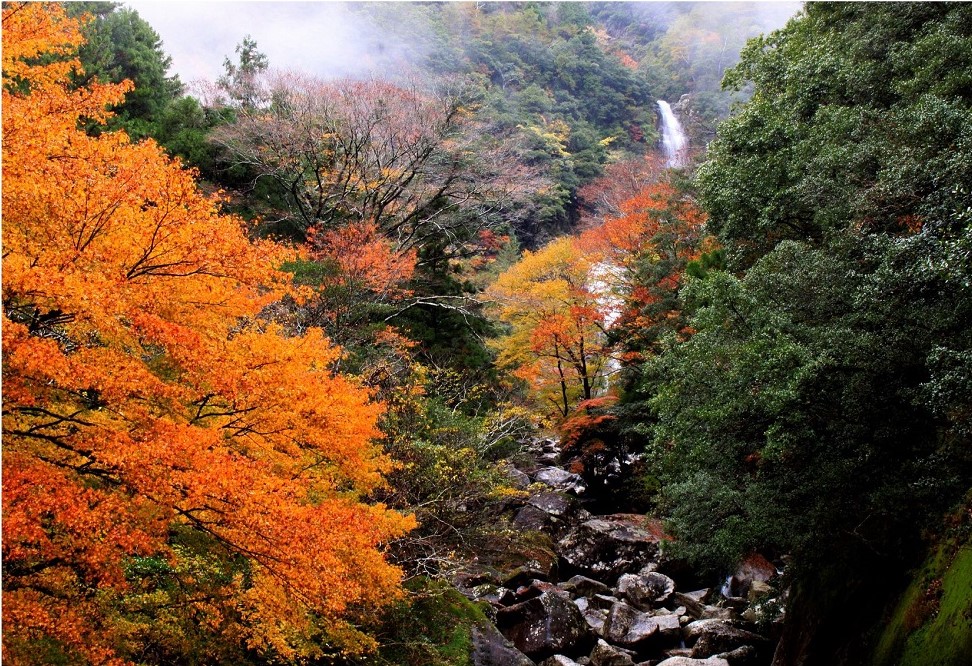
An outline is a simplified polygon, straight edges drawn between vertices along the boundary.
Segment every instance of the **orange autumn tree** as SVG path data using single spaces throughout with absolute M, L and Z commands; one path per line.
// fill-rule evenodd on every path
M 239 220 L 218 213 L 216 203 L 200 194 L 192 176 L 150 141 L 134 144 L 121 132 L 90 136 L 78 129 L 81 119 L 105 119 L 105 106 L 121 101 L 128 84 L 70 88 L 68 80 L 81 39 L 78 28 L 55 3 L 10 3 L 3 8 L 3 655 L 11 664 L 60 662 L 102 664 L 174 660 L 195 648 L 194 661 L 215 662 L 219 655 L 179 642 L 194 631 L 271 659 L 296 660 L 321 654 L 323 644 L 347 651 L 366 650 L 373 642 L 354 626 L 359 618 L 399 595 L 400 572 L 386 562 L 380 546 L 411 528 L 412 520 L 361 500 L 381 483 L 388 464 L 373 444 L 380 408 L 356 382 L 330 371 L 338 353 L 316 328 L 292 338 L 257 314 L 286 290 L 286 276 L 274 268 L 288 257 L 281 246 L 249 242 Z
M 553 406 L 558 418 L 565 418 L 579 401 L 590 399 L 604 385 L 608 358 L 604 335 L 605 311 L 597 295 L 590 287 L 590 276 L 593 264 L 570 237 L 563 237 L 549 243 L 536 252 L 525 252 L 522 259 L 502 274 L 487 292 L 487 297 L 497 303 L 496 312 L 499 319 L 509 326 L 509 334 L 498 341 L 498 365 L 512 369 L 515 375 L 527 381 L 542 404 Z
M 331 230 L 317 224 L 308 229 L 306 246 L 309 262 L 297 265 L 309 274 L 306 279 L 297 278 L 306 283 L 314 295 L 303 306 L 303 319 L 323 327 L 331 338 L 347 346 L 369 344 L 381 329 L 376 322 L 405 307 L 405 301 L 413 294 L 407 285 L 414 275 L 417 253 L 415 249 L 403 250 L 382 234 L 374 222 L 357 220 Z

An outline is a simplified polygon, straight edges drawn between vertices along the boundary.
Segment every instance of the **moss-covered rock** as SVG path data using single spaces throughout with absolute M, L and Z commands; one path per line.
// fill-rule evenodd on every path
M 915 577 L 899 601 L 882 633 L 875 652 L 874 666 L 923 666 L 930 663 L 939 666 L 967 666 L 972 663 L 972 544 L 957 545 L 952 542 L 944 542 L 935 549 L 923 568 Z
M 471 660 L 473 627 L 487 625 L 488 621 L 481 605 L 469 601 L 453 587 L 447 583 L 420 577 L 411 580 L 406 585 L 410 595 L 406 601 L 396 605 L 383 616 L 378 632 L 380 647 L 378 655 L 369 663 L 378 666 L 408 666 L 412 665 L 433 666 L 470 666 Z

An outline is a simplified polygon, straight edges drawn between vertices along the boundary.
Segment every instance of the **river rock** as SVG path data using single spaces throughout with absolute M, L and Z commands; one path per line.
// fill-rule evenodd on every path
M 617 597 L 612 596 L 608 594 L 595 594 L 588 597 L 590 607 L 606 610 L 609 610 L 612 606 L 620 601 Z
M 745 645 L 753 645 L 766 642 L 761 636 L 735 627 L 725 621 L 714 619 L 706 619 L 693 622 L 685 627 L 686 642 L 693 646 L 692 656 L 696 658 L 703 658 L 732 650 Z
M 729 662 L 724 659 L 716 657 L 704 659 L 700 659 L 678 656 L 671 657 L 660 662 L 655 666 L 730 666 Z
M 534 475 L 534 480 L 549 486 L 554 489 L 577 495 L 583 494 L 586 490 L 586 486 L 580 476 L 557 467 L 551 467 L 540 468 Z
M 608 644 L 605 640 L 599 638 L 590 656 L 590 662 L 592 666 L 634 666 L 634 661 L 631 653 Z
M 554 584 L 546 581 L 534 579 L 516 589 L 515 594 L 518 603 L 539 596 L 545 592 L 559 590 Z
M 530 483 L 530 478 L 526 473 L 512 466 L 510 466 L 504 469 L 512 487 L 519 490 L 523 490 L 529 487 Z
M 637 648 L 653 637 L 657 636 L 669 641 L 677 642 L 681 633 L 681 627 L 678 617 L 674 615 L 654 616 L 639 611 L 624 603 L 619 602 L 610 609 L 605 620 L 602 634 L 607 641 L 621 646 Z
M 516 597 L 513 591 L 505 587 L 489 584 L 484 584 L 475 587 L 466 594 L 469 599 L 475 601 L 485 601 L 495 606 L 498 605 L 506 606 L 516 602 Z
M 577 662 L 563 655 L 555 655 L 541 662 L 540 666 L 580 666 Z
M 775 566 L 759 553 L 752 553 L 744 558 L 733 574 L 727 579 L 722 591 L 723 596 L 734 598 L 747 597 L 753 585 L 758 584 L 766 588 L 765 584 L 777 574 Z
M 564 592 L 549 591 L 523 602 L 497 611 L 497 625 L 502 632 L 519 650 L 532 658 L 546 658 L 555 654 L 576 655 L 586 652 L 593 638 L 588 624 L 577 607 Z
M 529 564 L 517 567 L 505 575 L 501 581 L 502 586 L 512 589 L 516 589 L 524 585 L 528 585 L 533 581 L 546 581 L 550 576 L 551 571 L 534 565 L 538 563 L 532 562 Z
M 580 575 L 576 575 L 560 585 L 561 589 L 569 592 L 573 595 L 581 597 L 589 597 L 597 594 L 606 595 L 610 595 L 611 589 L 605 584 L 590 578 Z
M 757 662 L 758 653 L 755 647 L 750 645 L 745 645 L 728 652 L 721 653 L 715 656 L 724 659 L 729 662 L 730 666 L 748 666 Z
M 708 588 L 698 590 L 684 593 L 679 592 L 675 592 L 672 597 L 674 602 L 685 607 L 687 614 L 697 619 L 699 619 L 704 611 L 706 602 L 710 600 L 712 595 L 712 590 Z
M 514 526 L 521 530 L 531 530 L 544 532 L 558 538 L 562 537 L 567 531 L 581 522 L 591 519 L 591 515 L 578 504 L 577 500 L 561 492 L 551 491 L 546 491 L 530 497 L 525 504 L 519 511 L 513 521 Z
M 620 516 L 602 516 L 582 523 L 557 542 L 555 549 L 568 566 L 583 574 L 609 584 L 614 583 L 621 574 L 637 572 L 658 555 L 659 536 L 640 525 L 627 514 Z
M 472 649 L 471 654 L 473 666 L 535 666 L 535 663 L 524 654 L 518 650 L 493 626 L 488 623 L 481 626 L 477 625 L 472 628 Z
M 608 612 L 607 610 L 592 608 L 585 608 L 581 611 L 583 617 L 593 632 L 600 636 L 604 636 L 604 627 Z
M 737 615 L 736 611 L 731 608 L 707 605 L 704 607 L 699 619 L 718 619 L 726 622 L 730 622 L 736 619 Z
M 651 571 L 637 574 L 624 574 L 618 578 L 617 587 L 618 594 L 625 598 L 633 605 L 642 610 L 648 610 L 653 604 L 660 604 L 666 601 L 675 590 L 675 582 L 666 575 Z

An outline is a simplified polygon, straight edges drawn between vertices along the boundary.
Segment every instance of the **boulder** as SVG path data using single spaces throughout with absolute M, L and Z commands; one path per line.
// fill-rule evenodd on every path
M 563 655 L 555 655 L 541 662 L 540 666 L 579 666 L 577 662 Z
M 619 602 L 619 599 L 608 594 L 594 594 L 589 597 L 589 605 L 594 608 L 608 610 L 615 604 Z
M 715 619 L 706 619 L 693 622 L 685 626 L 685 637 L 688 644 L 693 646 L 692 656 L 696 658 L 703 658 L 734 650 L 745 645 L 754 645 L 764 643 L 765 639 L 758 635 L 738 628 L 724 621 Z
M 699 619 L 716 619 L 731 622 L 737 618 L 737 614 L 735 610 L 731 608 L 707 605 L 704 607 Z
M 592 666 L 634 666 L 634 661 L 631 653 L 611 645 L 599 638 L 590 656 L 590 662 Z
M 700 659 L 678 656 L 671 657 L 660 662 L 655 666 L 730 666 L 729 662 L 724 659 L 715 657 L 704 659 Z
M 530 483 L 530 479 L 527 474 L 511 465 L 509 465 L 503 469 L 512 487 L 519 490 L 523 490 L 529 487 Z
M 519 587 L 515 590 L 516 603 L 524 601 L 528 599 L 540 596 L 542 593 L 554 590 L 557 590 L 556 586 L 552 583 L 545 581 L 535 579 L 526 584 Z
M 723 586 L 722 591 L 723 596 L 732 598 L 747 597 L 754 583 L 765 584 L 777 574 L 775 566 L 759 553 L 753 553 L 744 558 L 733 574 L 729 576 Z
M 604 625 L 608 614 L 607 610 L 591 608 L 584 608 L 581 612 L 586 622 L 593 632 L 600 636 L 604 636 Z
M 517 567 L 505 575 L 501 581 L 501 585 L 511 589 L 515 589 L 535 581 L 546 581 L 549 577 L 550 571 L 536 566 L 531 566 L 535 563 L 529 563 L 529 564 Z
M 493 605 L 501 605 L 505 606 L 516 602 L 516 598 L 512 590 L 504 587 L 490 584 L 482 584 L 465 593 L 468 599 L 475 601 L 485 601 Z
M 559 538 L 576 525 L 591 518 L 590 514 L 579 505 L 576 499 L 561 492 L 551 491 L 546 491 L 530 497 L 514 518 L 513 525 L 519 529 L 541 531 Z
M 557 542 L 555 549 L 567 568 L 609 584 L 614 583 L 620 575 L 639 571 L 658 555 L 659 536 L 626 515 L 621 516 L 602 516 L 582 523 Z
M 673 594 L 675 587 L 675 583 L 671 578 L 656 572 L 651 571 L 637 574 L 624 574 L 618 578 L 617 587 L 618 594 L 625 598 L 633 605 L 642 610 L 649 610 L 653 605 L 663 603 Z
M 712 595 L 712 590 L 708 588 L 698 590 L 684 593 L 676 592 L 673 595 L 674 602 L 685 607 L 688 614 L 697 619 L 700 618 L 704 610 L 706 602 L 710 600 Z
M 573 595 L 581 597 L 588 597 L 597 594 L 606 595 L 610 595 L 611 589 L 605 584 L 599 581 L 580 575 L 576 575 L 565 582 L 560 584 L 559 587 L 564 590 L 569 592 Z
M 673 615 L 659 616 L 653 616 L 639 611 L 624 603 L 620 602 L 612 606 L 605 619 L 602 634 L 606 640 L 612 643 L 626 647 L 639 648 L 647 641 L 653 637 L 663 637 L 668 641 L 678 641 L 680 637 L 680 624 L 677 616 Z
M 480 625 L 472 627 L 472 645 L 471 658 L 473 666 L 535 666 L 534 662 L 516 648 L 493 626 L 489 624 Z
M 653 615 L 658 627 L 658 634 L 664 641 L 677 643 L 681 641 L 682 625 L 681 620 L 681 616 L 673 613 L 658 615 Z
M 551 466 L 539 469 L 534 475 L 534 481 L 542 483 L 554 489 L 577 495 L 583 494 L 586 490 L 586 486 L 580 476 L 557 467 Z
M 771 585 L 765 582 L 757 580 L 751 582 L 748 592 L 747 598 L 751 603 L 756 601 L 763 597 L 768 597 L 773 591 Z
M 548 591 L 523 602 L 497 611 L 496 623 L 501 632 L 522 652 L 532 658 L 542 659 L 556 654 L 577 655 L 585 653 L 593 638 L 588 624 L 577 607 L 566 594 L 558 591 Z
M 752 645 L 745 645 L 728 652 L 721 653 L 715 656 L 724 659 L 729 662 L 730 666 L 750 666 L 757 663 L 758 655 L 757 650 Z

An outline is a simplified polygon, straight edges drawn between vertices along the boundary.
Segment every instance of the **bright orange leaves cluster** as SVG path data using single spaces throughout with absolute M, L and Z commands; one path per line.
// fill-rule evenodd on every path
M 413 276 L 415 264 L 416 250 L 397 251 L 389 240 L 379 233 L 377 226 L 370 222 L 350 223 L 341 229 L 318 232 L 318 227 L 312 227 L 308 232 L 308 244 L 313 250 L 313 259 L 334 262 L 339 268 L 338 276 L 343 285 L 352 285 L 379 294 L 394 293 L 401 290 L 401 285 Z
M 3 17 L 3 634 L 5 656 L 13 663 L 45 660 L 37 646 L 55 643 L 62 654 L 93 663 L 124 663 L 123 625 L 131 634 L 131 617 L 122 620 L 125 595 L 147 585 L 131 571 L 142 558 L 155 557 L 169 573 L 177 571 L 189 547 L 172 543 L 172 535 L 186 530 L 242 564 L 203 600 L 193 600 L 206 618 L 253 649 L 286 658 L 314 653 L 314 637 L 324 636 L 350 650 L 369 642 L 352 627 L 353 616 L 397 596 L 399 571 L 386 563 L 378 546 L 410 529 L 411 520 L 359 499 L 380 483 L 387 464 L 372 444 L 380 409 L 357 383 L 330 372 L 337 353 L 316 328 L 295 339 L 256 316 L 286 289 L 286 276 L 275 269 L 288 255 L 277 244 L 249 242 L 240 221 L 218 213 L 215 202 L 200 195 L 192 176 L 151 142 L 132 145 L 124 134 L 88 135 L 78 129 L 79 118 L 103 118 L 105 105 L 119 102 L 128 86 L 99 85 L 71 91 L 67 79 L 81 35 L 54 3 L 5 4 Z M 196 579 L 189 575 L 177 583 L 191 589 Z

